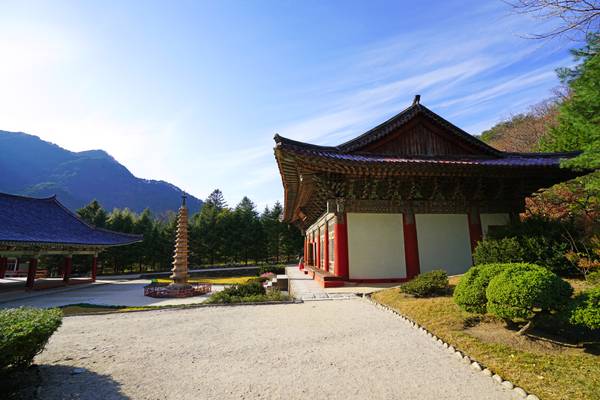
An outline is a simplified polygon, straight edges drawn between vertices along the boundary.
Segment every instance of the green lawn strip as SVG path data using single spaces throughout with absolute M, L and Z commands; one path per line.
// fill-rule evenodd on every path
M 440 297 L 419 299 L 406 296 L 397 289 L 389 289 L 372 294 L 373 300 L 395 309 L 421 325 L 446 342 L 465 353 L 499 375 L 543 399 L 600 399 L 600 356 L 586 353 L 581 349 L 549 350 L 545 352 L 534 352 L 521 350 L 504 343 L 489 343 L 470 335 L 465 329 L 465 321 L 478 316 L 460 310 L 451 297 Z
M 254 279 L 259 278 L 256 276 L 243 276 L 239 277 L 215 277 L 189 278 L 188 281 L 190 283 L 208 283 L 218 285 L 227 285 L 244 284 Z M 173 280 L 166 278 L 158 278 L 154 279 L 159 283 L 171 283 Z
M 260 298 L 254 296 L 251 298 L 240 298 L 230 303 L 205 302 L 199 303 L 172 305 L 150 306 L 126 306 L 98 305 L 85 303 L 66 305 L 60 307 L 66 317 L 72 316 L 95 315 L 119 313 L 160 310 L 171 309 L 182 309 L 208 307 L 235 305 L 252 305 L 275 304 L 287 304 L 295 303 L 297 302 L 284 295 L 277 300 L 271 296 L 267 296 Z

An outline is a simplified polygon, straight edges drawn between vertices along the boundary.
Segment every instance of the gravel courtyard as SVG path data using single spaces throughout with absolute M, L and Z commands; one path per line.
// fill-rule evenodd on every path
M 36 398 L 47 399 L 377 399 L 513 399 L 515 395 L 481 374 L 477 373 L 391 314 L 382 311 L 362 299 L 306 302 L 302 304 L 203 308 L 183 310 L 171 310 L 65 318 L 63 325 L 52 338 L 46 350 L 36 358 L 40 373 L 40 385 Z

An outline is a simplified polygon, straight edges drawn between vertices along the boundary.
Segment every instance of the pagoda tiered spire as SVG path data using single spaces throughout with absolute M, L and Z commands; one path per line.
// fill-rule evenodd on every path
M 177 229 L 174 255 L 172 273 L 170 277 L 173 281 L 172 286 L 177 286 L 179 287 L 188 286 L 188 257 L 189 253 L 188 238 L 188 211 L 186 205 L 186 195 L 182 195 L 182 204 L 178 212 L 177 221 Z

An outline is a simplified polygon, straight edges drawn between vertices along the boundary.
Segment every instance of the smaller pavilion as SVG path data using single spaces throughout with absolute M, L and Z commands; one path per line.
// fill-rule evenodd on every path
M 88 224 L 60 203 L 55 196 L 47 198 L 34 198 L 0 193 L 0 280 L 5 277 L 9 258 L 15 260 L 18 267 L 20 261 L 28 261 L 25 286 L 28 290 L 40 288 L 36 283 L 38 261 L 41 256 L 52 255 L 59 255 L 64 257 L 64 266 L 62 270 L 62 281 L 58 281 L 59 286 L 68 284 L 72 270 L 72 255 L 92 255 L 91 276 L 87 281 L 94 282 L 96 278 L 98 253 L 109 247 L 133 244 L 142 240 L 142 236 L 111 231 L 94 227 Z

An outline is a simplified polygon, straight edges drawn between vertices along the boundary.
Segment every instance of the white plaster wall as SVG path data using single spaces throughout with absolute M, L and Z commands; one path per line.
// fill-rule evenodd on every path
M 510 217 L 508 213 L 495 213 L 485 214 L 481 213 L 480 216 L 481 223 L 483 236 L 485 238 L 487 235 L 489 226 L 508 225 L 510 221 Z
M 472 264 L 468 218 L 466 214 L 415 214 L 419 253 L 420 269 L 421 273 L 437 269 L 447 270 L 448 275 L 463 274 Z
M 404 239 L 402 214 L 351 213 L 347 213 L 349 264 L 349 274 L 351 279 L 383 279 L 402 278 L 406 277 L 406 270 L 404 248 Z

